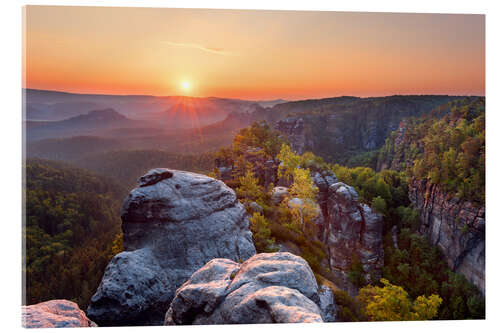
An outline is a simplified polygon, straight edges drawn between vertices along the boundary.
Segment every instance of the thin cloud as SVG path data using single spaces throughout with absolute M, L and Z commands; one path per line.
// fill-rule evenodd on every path
M 230 55 L 230 53 L 220 48 L 214 48 L 206 47 L 202 45 L 191 43 L 178 43 L 167 41 L 163 41 L 162 43 L 166 44 L 173 47 L 188 48 L 197 49 L 206 52 L 225 56 Z

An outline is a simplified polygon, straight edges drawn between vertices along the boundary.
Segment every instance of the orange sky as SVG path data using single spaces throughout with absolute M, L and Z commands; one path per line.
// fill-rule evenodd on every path
M 188 9 L 27 6 L 26 11 L 26 54 L 24 87 L 86 93 L 170 95 L 213 96 L 252 99 L 297 99 L 326 97 L 343 95 L 372 96 L 399 94 L 466 94 L 485 95 L 485 36 L 484 15 L 398 14 L 322 12 L 214 10 Z M 181 88 L 184 81 L 190 84 L 190 90 Z

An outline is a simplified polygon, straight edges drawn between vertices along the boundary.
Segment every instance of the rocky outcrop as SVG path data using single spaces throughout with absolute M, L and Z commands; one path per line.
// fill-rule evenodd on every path
M 292 149 L 299 154 L 303 154 L 306 150 L 306 137 L 304 129 L 304 119 L 299 117 L 300 118 L 289 117 L 291 118 L 286 118 L 278 122 L 275 127 L 278 131 L 287 137 L 290 143 Z
M 88 319 L 84 312 L 80 309 L 76 303 L 66 300 L 51 300 L 44 302 L 27 306 L 22 306 L 22 325 L 26 328 L 51 328 L 74 327 L 93 327 L 98 326 L 89 319 Z
M 319 305 L 321 312 L 323 315 L 323 320 L 326 322 L 335 322 L 337 317 L 337 307 L 335 301 L 334 295 L 331 289 L 327 286 L 321 285 L 318 289 L 318 293 L 320 300 Z
M 413 179 L 409 187 L 409 197 L 414 206 L 420 210 L 421 223 L 420 233 L 427 236 L 431 243 L 439 247 L 443 253 L 450 268 L 455 271 L 461 273 L 484 294 L 485 290 L 485 207 L 460 199 L 441 190 L 439 186 L 426 181 Z
M 340 182 L 329 185 L 327 207 L 328 213 L 322 238 L 328 249 L 329 262 L 331 270 L 344 280 L 348 286 L 347 277 L 354 256 L 358 257 L 362 264 L 365 274 L 365 278 L 368 283 L 373 283 L 379 280 L 384 261 L 382 226 L 382 216 L 373 212 L 369 206 L 358 202 L 358 195 L 354 188 Z
M 276 184 L 277 182 L 277 178 L 278 162 L 273 159 L 269 159 L 261 148 L 257 147 L 249 147 L 243 152 L 242 156 L 244 160 L 253 166 L 252 171 L 256 177 L 261 181 L 266 189 L 271 183 Z M 245 170 L 239 170 L 232 159 L 228 158 L 217 158 L 215 161 L 215 166 L 218 172 L 218 178 L 224 181 L 232 181 L 235 173 L 245 174 Z
M 335 318 L 335 306 L 333 295 L 328 295 L 326 291 L 322 291 L 321 297 L 318 291 L 318 287 L 313 273 L 305 260 L 290 253 L 282 252 L 257 254 L 242 264 L 226 259 L 215 259 L 211 261 L 192 275 L 190 279 L 178 289 L 165 318 L 165 325 L 214 324 L 288 323 L 309 322 L 321 322 Z
M 177 289 L 197 270 L 214 258 L 227 258 L 237 262 L 250 258 L 255 252 L 247 214 L 243 206 L 237 199 L 233 190 L 220 181 L 206 176 L 182 171 L 163 169 L 153 169 L 139 179 L 139 186 L 130 192 L 123 205 L 122 216 L 123 243 L 124 251 L 115 256 L 108 265 L 101 282 L 88 308 L 88 316 L 102 326 L 117 325 L 152 325 L 161 324 L 165 313 Z
M 327 222 L 328 218 L 328 200 L 330 193 L 330 186 L 338 182 L 336 175 L 330 170 L 326 169 L 321 170 L 316 168 L 311 168 L 311 173 L 312 179 L 315 185 L 318 189 L 317 197 L 317 201 L 322 213 L 322 220 Z M 318 225 L 320 229 L 320 234 L 324 234 L 325 228 L 325 222 Z
M 274 187 L 271 192 L 271 196 L 274 204 L 278 204 L 284 200 L 285 198 L 289 196 L 289 189 L 286 187 L 280 186 L 276 186 L 278 187 Z

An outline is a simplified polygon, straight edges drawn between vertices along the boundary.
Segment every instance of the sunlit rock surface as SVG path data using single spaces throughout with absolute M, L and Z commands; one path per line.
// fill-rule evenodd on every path
M 318 294 L 318 287 L 314 275 L 306 261 L 302 258 L 286 252 L 267 253 L 258 254 L 241 264 L 225 259 L 214 259 L 192 275 L 190 279 L 177 290 L 176 295 L 165 317 L 165 325 L 213 324 L 287 323 L 310 322 L 321 322 L 334 319 L 336 306 L 333 297 Z M 330 312 L 323 314 L 322 310 Z
M 49 301 L 22 307 L 22 323 L 24 328 L 51 328 L 74 327 L 93 327 L 97 326 L 95 323 L 88 319 L 84 312 L 80 309 L 76 303 L 66 300 L 51 300 Z

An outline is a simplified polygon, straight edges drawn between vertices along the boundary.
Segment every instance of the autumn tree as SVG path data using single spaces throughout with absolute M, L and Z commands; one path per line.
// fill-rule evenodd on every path
M 283 144 L 279 153 L 277 157 L 281 162 L 278 168 L 278 177 L 283 177 L 290 181 L 293 176 L 295 171 L 299 166 L 302 160 L 301 156 L 294 153 L 291 149 L 289 145 Z
M 318 206 L 315 201 L 318 190 L 311 177 L 308 169 L 295 169 L 293 175 L 294 180 L 289 191 L 292 199 L 288 201 L 288 205 L 292 211 L 296 221 L 298 221 L 304 232 L 308 223 L 312 222 L 320 213 Z
M 413 302 L 410 298 L 407 292 L 400 286 L 392 285 L 387 279 L 380 279 L 384 287 L 374 286 L 368 286 L 361 288 L 357 297 L 361 303 L 367 316 L 374 321 L 396 321 L 419 320 L 429 320 L 435 317 L 438 313 L 438 309 L 442 302 L 442 298 L 435 294 L 428 297 L 424 296 L 418 296 Z

